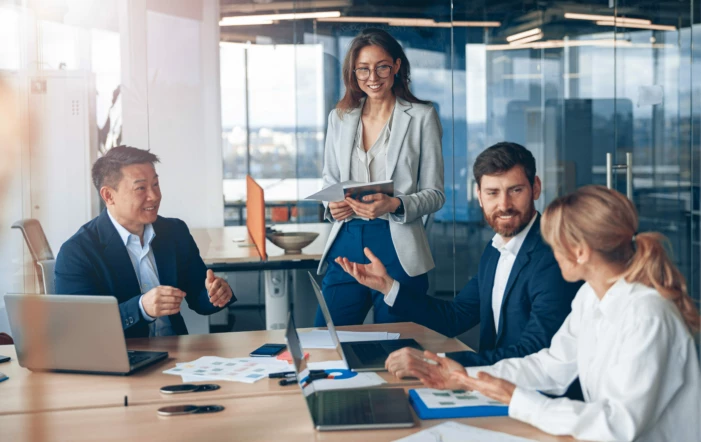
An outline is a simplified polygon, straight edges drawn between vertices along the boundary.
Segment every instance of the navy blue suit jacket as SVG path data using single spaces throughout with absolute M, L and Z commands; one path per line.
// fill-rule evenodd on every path
M 134 268 L 122 240 L 105 209 L 100 215 L 81 227 L 78 232 L 62 245 L 55 264 L 55 285 L 57 294 L 68 294 L 114 296 L 118 300 L 125 338 L 149 337 L 149 322 L 144 319 L 139 308 L 140 288 Z M 161 285 L 176 287 L 186 293 L 186 302 L 191 309 L 202 315 L 212 314 L 222 309 L 211 304 L 204 284 L 207 269 L 200 256 L 199 251 L 185 223 L 178 219 L 160 217 L 152 224 L 156 235 L 151 244 Z M 169 315 L 172 328 L 178 334 L 187 334 L 187 329 L 181 314 Z M 231 303 L 237 299 L 233 297 Z
M 540 215 L 538 215 L 519 251 L 508 279 L 502 303 L 499 323 L 495 327 L 492 309 L 492 292 L 497 265 L 501 253 L 489 243 L 483 252 L 476 277 L 472 278 L 459 294 L 451 301 L 441 300 L 414 291 L 410 285 L 402 284 L 391 312 L 451 337 L 458 335 L 480 323 L 480 352 L 457 352 L 446 354 L 466 366 L 480 366 L 491 365 L 505 358 L 522 357 L 549 347 L 553 336 L 571 311 L 571 302 L 582 283 L 569 283 L 564 280 L 551 249 L 543 242 L 540 232 Z

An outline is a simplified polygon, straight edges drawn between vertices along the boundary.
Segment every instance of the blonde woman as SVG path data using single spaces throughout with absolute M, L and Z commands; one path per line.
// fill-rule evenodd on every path
M 699 330 L 699 314 L 687 292 L 683 276 L 668 257 L 664 247 L 664 237 L 658 233 L 637 233 L 638 217 L 633 204 L 618 192 L 599 186 L 587 186 L 554 201 L 544 212 L 541 224 L 543 238 L 551 245 L 564 277 L 568 281 L 585 280 L 573 301 L 571 313 L 553 339 L 550 347 L 523 358 L 505 359 L 491 366 L 464 368 L 454 361 L 426 352 L 425 356 L 439 363 L 426 369 L 421 378 L 426 385 L 436 388 L 465 388 L 475 390 L 509 405 L 509 415 L 552 434 L 573 436 L 579 439 L 598 441 L 700 441 L 699 429 L 701 376 L 695 343 L 691 333 Z M 550 399 L 538 392 L 561 394 L 578 375 L 580 379 L 585 401 L 574 401 L 566 398 Z

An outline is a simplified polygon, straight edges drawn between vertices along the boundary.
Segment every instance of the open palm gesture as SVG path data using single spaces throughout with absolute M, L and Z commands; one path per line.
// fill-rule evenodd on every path
M 339 257 L 334 261 L 341 266 L 346 272 L 352 276 L 361 284 L 387 295 L 391 289 L 394 281 L 388 274 L 386 269 L 382 262 L 375 256 L 369 248 L 365 247 L 364 252 L 370 263 L 368 264 L 361 264 L 350 262 L 346 257 Z

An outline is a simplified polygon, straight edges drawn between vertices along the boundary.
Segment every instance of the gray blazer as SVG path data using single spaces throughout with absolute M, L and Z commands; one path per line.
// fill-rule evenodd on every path
M 403 201 L 405 212 L 403 216 L 389 215 L 389 221 L 392 240 L 400 262 L 406 273 L 412 277 L 425 273 L 435 267 L 421 217 L 438 211 L 445 203 L 442 146 L 442 127 L 433 105 L 412 103 L 397 99 L 393 117 L 387 155 L 387 179 L 394 180 L 395 195 Z M 349 180 L 351 155 L 357 128 L 362 110 L 362 105 L 340 118 L 335 108 L 329 115 L 324 157 L 323 187 Z M 343 223 L 334 221 L 326 203 L 325 218 L 334 223 L 318 268 L 318 275 L 326 271 L 326 257 Z

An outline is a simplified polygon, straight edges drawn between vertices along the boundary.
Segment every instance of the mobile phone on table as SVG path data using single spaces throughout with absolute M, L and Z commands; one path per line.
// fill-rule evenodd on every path
M 0 355 L 0 363 L 9 362 L 11 359 L 11 357 L 7 356 Z
M 275 356 L 286 348 L 286 344 L 265 344 L 250 353 L 250 357 L 271 357 Z

